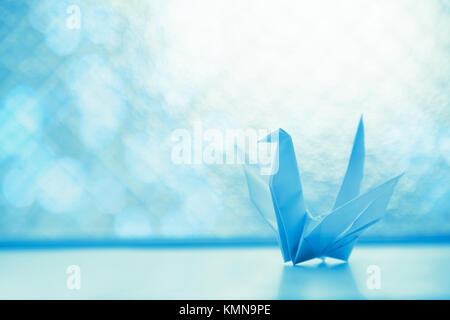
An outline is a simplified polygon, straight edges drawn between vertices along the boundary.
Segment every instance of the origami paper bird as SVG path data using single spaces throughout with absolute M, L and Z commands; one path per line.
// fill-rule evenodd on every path
M 263 141 L 277 143 L 278 165 L 276 172 L 270 175 L 261 175 L 258 165 L 243 165 L 251 200 L 263 217 L 278 234 L 278 240 L 284 261 L 296 264 L 315 258 L 329 257 L 347 261 L 357 240 L 364 230 L 376 223 L 384 216 L 386 209 L 397 182 L 403 174 L 397 176 L 360 195 L 360 188 L 363 175 L 365 153 L 363 120 L 361 116 L 347 169 L 332 210 L 326 215 L 314 217 L 306 209 L 300 177 L 291 136 L 285 130 L 280 129 L 268 135 Z

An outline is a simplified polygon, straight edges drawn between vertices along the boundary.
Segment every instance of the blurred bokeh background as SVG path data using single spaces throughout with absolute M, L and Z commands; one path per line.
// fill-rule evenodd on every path
M 445 0 L 381 0 L 310 1 L 128 0 L 1 0 L 0 10 L 0 240 L 66 239 L 207 238 L 275 238 L 250 202 L 242 169 L 239 165 L 176 165 L 171 162 L 171 133 L 178 128 L 190 129 L 199 120 L 205 128 L 282 128 L 291 134 L 294 141 L 307 204 L 314 214 L 325 213 L 331 208 L 344 173 L 360 115 L 364 113 L 367 152 L 364 190 L 401 172 L 406 172 L 396 190 L 384 220 L 366 232 L 367 239 L 425 239 L 429 237 L 450 237 L 450 3 Z M 72 23 L 79 16 L 79 28 Z

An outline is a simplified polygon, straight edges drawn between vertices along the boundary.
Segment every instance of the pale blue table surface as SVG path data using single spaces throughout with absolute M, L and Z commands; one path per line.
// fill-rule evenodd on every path
M 4 250 L 0 250 L 0 299 L 280 299 L 344 299 L 349 298 L 368 299 L 450 299 L 450 244 L 410 245 L 356 246 L 348 264 L 336 264 L 334 260 L 321 264 L 315 261 L 295 267 L 282 263 L 279 249 L 274 247 L 210 248 L 164 248 L 110 249 Z M 78 265 L 81 269 L 81 290 L 69 290 L 66 286 L 66 268 L 70 265 Z M 381 289 L 376 290 L 366 287 L 368 265 L 380 266 Z

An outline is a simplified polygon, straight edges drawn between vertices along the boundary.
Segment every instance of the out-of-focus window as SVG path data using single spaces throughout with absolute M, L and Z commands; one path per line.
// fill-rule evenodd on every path
M 324 213 L 330 209 L 344 173 L 358 119 L 363 112 L 365 118 L 367 155 L 364 188 L 369 187 L 403 171 L 407 171 L 393 196 L 386 219 L 366 234 L 377 238 L 450 235 L 450 133 L 450 62 L 450 7 L 447 1 L 371 1 L 367 0 L 325 1 L 210 1 L 43 0 L 39 1 L 1 0 L 0 8 L 0 240 L 18 239 L 184 237 L 272 237 L 271 231 L 261 220 L 248 198 L 246 182 L 240 165 L 200 164 L 176 164 L 171 157 L 173 146 L 172 133 L 179 128 L 192 132 L 195 123 L 222 132 L 231 128 L 283 128 L 293 136 L 307 202 L 313 213 Z

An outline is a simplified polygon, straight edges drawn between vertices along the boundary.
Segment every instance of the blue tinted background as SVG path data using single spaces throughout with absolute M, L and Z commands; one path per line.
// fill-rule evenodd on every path
M 0 239 L 179 238 L 206 237 L 210 238 L 275 237 L 250 203 L 242 168 L 237 165 L 174 165 L 170 158 L 171 147 L 170 134 L 177 128 L 191 129 L 195 121 L 201 121 L 204 127 L 217 129 L 282 127 L 293 136 L 307 204 L 315 215 L 330 209 L 343 176 L 360 113 L 365 114 L 367 154 L 363 190 L 406 170 L 392 199 L 385 219 L 365 233 L 371 239 L 450 237 L 450 137 L 449 133 L 450 115 L 450 7 L 448 1 L 367 1 L 226 1 L 48 0 L 39 1 L 1 0 L 0 10 Z M 80 30 L 67 28 L 67 8 L 74 3 L 81 8 L 81 26 Z

